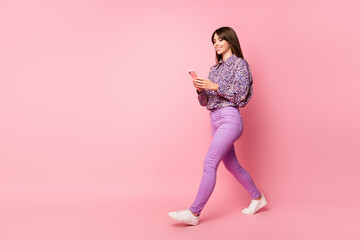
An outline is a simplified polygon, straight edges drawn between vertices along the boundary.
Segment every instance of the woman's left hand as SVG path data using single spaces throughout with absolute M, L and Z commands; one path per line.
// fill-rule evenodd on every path
M 194 83 L 196 87 L 206 89 L 213 90 L 217 90 L 218 88 L 218 84 L 213 83 L 210 79 L 203 78 L 199 77 L 197 77 L 194 79 Z

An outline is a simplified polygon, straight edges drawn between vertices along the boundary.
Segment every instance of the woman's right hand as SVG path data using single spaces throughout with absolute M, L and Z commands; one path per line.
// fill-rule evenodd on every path
M 196 86 L 195 81 L 197 79 L 193 79 L 193 84 L 196 89 L 200 92 L 202 92 L 203 89 Z

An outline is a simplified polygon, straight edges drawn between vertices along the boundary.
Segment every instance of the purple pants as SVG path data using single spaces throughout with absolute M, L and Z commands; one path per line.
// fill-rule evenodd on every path
M 234 143 L 242 134 L 243 130 L 243 123 L 241 114 L 238 107 L 226 107 L 224 108 L 218 109 L 213 112 L 210 112 L 212 135 L 213 137 L 204 161 L 203 174 L 197 195 L 195 201 L 189 209 L 196 214 L 199 215 L 208 200 L 214 189 L 216 181 L 216 174 L 219 163 L 222 159 L 224 165 L 231 173 L 249 193 L 253 199 L 255 199 L 261 196 L 261 192 L 256 187 L 251 177 L 245 169 L 241 167 L 235 154 Z

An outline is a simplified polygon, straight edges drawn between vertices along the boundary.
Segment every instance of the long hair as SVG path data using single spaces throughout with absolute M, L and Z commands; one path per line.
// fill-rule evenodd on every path
M 237 35 L 234 30 L 230 27 L 224 26 L 226 27 L 222 27 L 215 30 L 211 37 L 211 41 L 213 45 L 214 43 L 213 39 L 215 34 L 216 33 L 218 37 L 228 42 L 232 51 L 237 57 L 244 58 Z M 217 54 L 216 50 L 215 53 L 215 58 L 217 65 L 219 61 L 221 58 L 222 60 L 222 55 Z

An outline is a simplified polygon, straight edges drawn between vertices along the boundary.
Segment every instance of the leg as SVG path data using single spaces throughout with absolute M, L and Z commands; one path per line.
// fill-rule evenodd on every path
M 231 172 L 231 173 L 240 183 L 249 193 L 253 199 L 258 199 L 261 195 L 260 191 L 258 190 L 253 181 L 251 177 L 245 169 L 241 167 L 236 156 L 234 146 L 232 145 L 230 149 L 225 156 L 223 160 L 223 162 L 227 170 Z
M 189 210 L 198 215 L 204 207 L 214 189 L 216 181 L 216 174 L 219 164 L 221 160 L 229 150 L 235 141 L 241 136 L 242 130 L 242 126 L 238 124 L 224 123 L 219 125 L 219 126 L 213 134 L 213 138 L 205 158 L 204 163 L 203 174 L 202 178 L 196 198 Z

